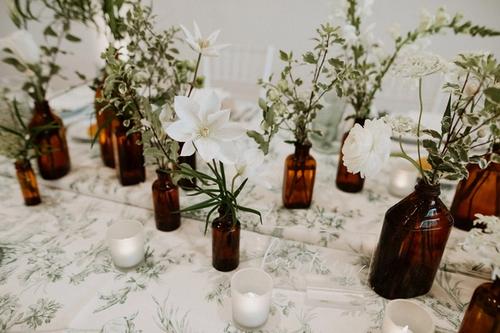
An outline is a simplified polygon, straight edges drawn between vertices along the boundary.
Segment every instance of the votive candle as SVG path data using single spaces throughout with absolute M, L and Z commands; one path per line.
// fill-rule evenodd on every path
M 139 264 L 144 258 L 145 253 L 144 250 L 144 227 L 139 221 L 131 220 L 123 220 L 114 223 L 108 228 L 106 237 L 110 253 L 113 261 L 116 266 L 122 268 L 130 268 Z

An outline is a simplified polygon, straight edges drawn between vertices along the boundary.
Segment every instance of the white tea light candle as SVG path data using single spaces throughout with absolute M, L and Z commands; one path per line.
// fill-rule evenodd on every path
M 129 220 L 122 220 L 113 224 L 108 228 L 106 237 L 110 253 L 113 261 L 116 266 L 122 268 L 130 268 L 139 264 L 144 258 L 144 227 L 139 221 Z
M 231 280 L 232 313 L 233 319 L 237 324 L 246 328 L 255 328 L 264 324 L 267 320 L 270 309 L 273 284 L 272 277 L 263 270 L 254 268 L 247 268 L 238 271 L 233 276 Z
M 435 327 L 432 317 L 428 311 L 422 306 L 414 301 L 403 299 L 397 299 L 391 301 L 386 305 L 382 329 L 382 333 L 434 333 Z
M 390 173 L 389 188 L 389 192 L 393 195 L 399 197 L 404 197 L 412 192 L 416 183 L 417 177 L 417 172 L 414 166 L 412 166 L 409 162 L 405 161 L 399 161 L 395 163 Z

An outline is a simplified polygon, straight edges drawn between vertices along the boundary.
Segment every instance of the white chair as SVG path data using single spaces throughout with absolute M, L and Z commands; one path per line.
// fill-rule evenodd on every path
M 221 51 L 221 55 L 215 58 L 205 57 L 202 66 L 202 72 L 205 78 L 205 86 L 208 88 L 221 88 L 228 91 L 233 99 L 256 103 L 259 96 L 262 97 L 265 92 L 258 86 L 257 82 L 260 78 L 267 80 L 271 73 L 275 50 L 273 46 L 263 47 L 257 47 L 250 45 L 232 45 Z

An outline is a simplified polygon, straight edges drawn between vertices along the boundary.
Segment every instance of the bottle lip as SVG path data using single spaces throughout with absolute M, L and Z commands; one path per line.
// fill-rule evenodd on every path
M 428 184 L 421 178 L 419 178 L 415 187 L 416 192 L 418 192 L 431 195 L 439 195 L 441 192 L 440 188 L 440 184 Z
M 16 160 L 14 164 L 15 164 L 15 167 L 23 167 L 30 166 L 30 160 L 28 159 L 19 159 L 17 160 Z

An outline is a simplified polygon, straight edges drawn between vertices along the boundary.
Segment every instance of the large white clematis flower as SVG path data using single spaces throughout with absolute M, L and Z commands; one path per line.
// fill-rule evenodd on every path
M 177 116 L 178 120 L 170 124 L 166 124 L 165 132 L 174 140 L 185 143 L 181 152 L 181 156 L 188 156 L 193 154 L 196 149 L 204 161 L 210 162 L 214 159 L 226 163 L 233 164 L 236 159 L 236 150 L 232 142 L 245 134 L 244 129 L 237 124 L 229 121 L 230 114 L 230 110 L 221 110 L 221 102 L 215 93 L 211 93 L 198 102 L 185 96 L 176 96 L 174 100 L 174 109 Z
M 220 50 L 229 46 L 229 44 L 214 45 L 220 32 L 220 29 L 213 32 L 206 38 L 202 37 L 200 30 L 196 22 L 193 22 L 194 26 L 194 34 L 193 34 L 181 24 L 180 26 L 184 33 L 186 37 L 186 41 L 193 50 L 203 55 L 208 56 L 218 56 Z
M 40 60 L 40 49 L 33 37 L 28 31 L 24 30 L 19 30 L 1 39 L 0 40 L 0 49 L 8 48 L 13 52 L 17 59 L 23 63 L 30 64 L 37 64 Z
M 381 170 L 390 157 L 391 145 L 391 127 L 381 119 L 375 120 L 366 120 L 363 128 L 358 123 L 351 129 L 344 143 L 342 150 L 344 164 L 350 173 L 360 173 L 362 177 L 373 177 Z

